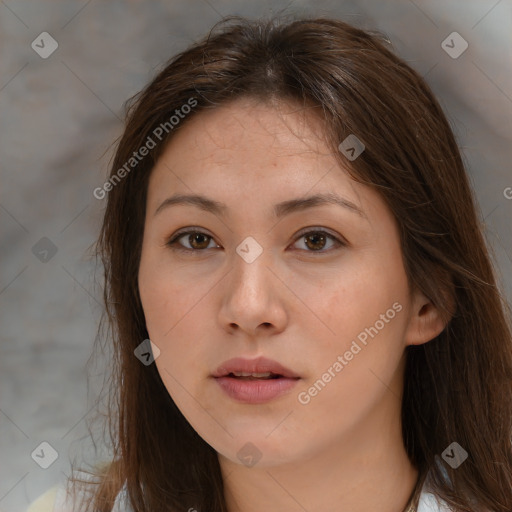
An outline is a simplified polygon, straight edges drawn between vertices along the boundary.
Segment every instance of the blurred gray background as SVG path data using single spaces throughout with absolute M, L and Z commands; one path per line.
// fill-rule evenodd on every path
M 169 57 L 201 37 L 224 15 L 235 14 L 257 17 L 287 7 L 286 12 L 337 17 L 363 28 L 382 30 L 391 40 L 397 53 L 424 76 L 444 107 L 461 148 L 480 204 L 480 215 L 507 300 L 512 299 L 512 234 L 509 226 L 512 215 L 512 2 L 508 0 L 398 0 L 251 2 L 226 0 L 120 1 L 0 0 L 0 157 L 1 180 L 0 213 L 2 229 L 0 291 L 1 330 L 0 387 L 0 511 L 22 512 L 30 501 L 69 474 L 71 458 L 93 455 L 86 424 L 103 372 L 108 370 L 108 359 L 87 379 L 86 364 L 90 356 L 101 310 L 101 271 L 91 258 L 90 249 L 98 233 L 104 202 L 93 197 L 92 190 L 104 183 L 111 152 L 109 145 L 122 133 L 123 102 L 144 86 Z M 42 442 L 49 443 L 59 456 L 46 470 L 40 466 L 52 461 L 53 450 Z M 56 44 L 42 32 L 48 32 L 59 46 L 50 56 L 42 57 Z M 454 31 L 459 34 L 452 42 L 441 44 Z

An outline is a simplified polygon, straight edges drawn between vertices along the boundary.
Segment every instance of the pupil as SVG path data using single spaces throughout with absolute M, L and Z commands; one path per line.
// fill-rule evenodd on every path
M 318 249 L 323 247 L 323 243 L 325 242 L 325 236 L 321 234 L 315 234 L 313 235 L 308 235 L 306 238 L 306 240 L 319 239 L 321 240 L 321 243 L 320 243 L 322 247 L 313 247 L 313 249 Z M 316 245 L 317 242 L 313 242 L 313 245 Z M 311 248 L 308 243 L 307 242 L 308 247 L 310 247 Z
M 196 245 L 196 244 L 198 237 L 200 241 L 201 236 L 204 240 L 207 240 L 207 238 L 205 235 L 198 233 L 199 234 L 191 235 L 191 237 L 192 241 L 190 242 L 193 247 L 197 246 Z M 200 247 L 201 245 L 201 243 L 199 240 L 198 244 Z M 204 244 L 204 241 L 203 242 Z

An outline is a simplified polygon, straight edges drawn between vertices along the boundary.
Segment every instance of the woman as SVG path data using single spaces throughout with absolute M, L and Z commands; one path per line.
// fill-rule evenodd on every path
M 98 247 L 105 269 L 105 300 L 115 348 L 111 417 L 114 462 L 86 477 L 81 510 L 252 512 L 261 510 L 444 511 L 511 511 L 512 340 L 507 305 L 500 295 L 476 213 L 476 206 L 457 144 L 440 106 L 421 77 L 386 48 L 380 37 L 332 19 L 250 21 L 230 16 L 200 42 L 173 58 L 154 80 L 134 98 L 107 182 L 93 193 L 108 200 Z

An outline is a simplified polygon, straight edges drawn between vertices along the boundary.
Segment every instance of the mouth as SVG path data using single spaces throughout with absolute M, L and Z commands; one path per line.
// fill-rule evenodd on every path
M 235 378 L 243 380 L 266 380 L 283 378 L 283 375 L 277 374 L 270 372 L 258 373 L 236 372 L 231 372 L 225 377 Z
M 300 377 L 292 371 L 275 361 L 261 357 L 253 360 L 241 358 L 232 359 L 222 364 L 212 375 L 221 388 L 229 397 L 238 402 L 254 404 L 264 403 L 274 399 L 286 393 L 295 386 Z
M 223 362 L 212 375 L 214 377 L 223 377 L 242 378 L 264 379 L 287 378 L 296 379 L 300 378 L 298 374 L 287 368 L 278 362 L 264 357 L 259 357 L 255 359 L 250 359 L 239 357 Z

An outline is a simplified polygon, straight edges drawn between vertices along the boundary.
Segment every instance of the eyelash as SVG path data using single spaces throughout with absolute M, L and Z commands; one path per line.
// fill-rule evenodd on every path
M 211 240 L 214 240 L 212 236 L 200 230 L 187 228 L 189 231 L 179 231 L 170 237 L 170 238 L 164 245 L 174 250 L 186 253 L 201 253 L 206 251 L 209 249 L 190 249 L 182 246 L 179 241 L 184 235 L 199 234 L 203 235 Z M 299 250 L 311 253 L 327 253 L 331 251 L 348 245 L 344 240 L 320 228 L 303 228 L 297 235 L 294 241 L 295 244 L 300 239 L 312 234 L 322 234 L 331 239 L 334 240 L 337 246 L 326 250 L 316 250 L 318 251 L 299 249 Z

